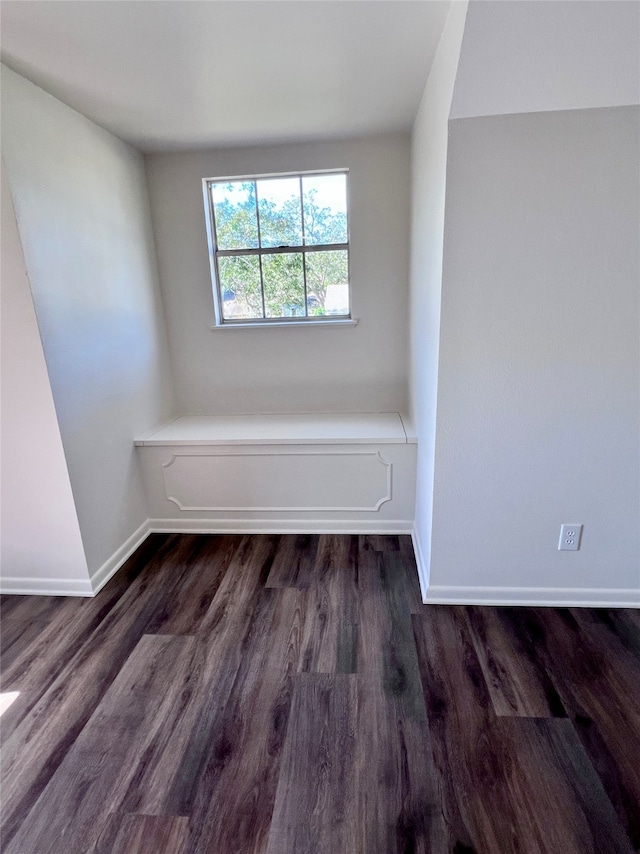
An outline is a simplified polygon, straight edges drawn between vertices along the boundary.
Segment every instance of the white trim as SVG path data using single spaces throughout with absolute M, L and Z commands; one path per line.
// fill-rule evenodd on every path
M 424 553 L 421 546 L 417 530 L 414 524 L 411 531 L 411 536 L 417 568 L 422 600 L 426 603 L 428 594 L 430 573 L 429 572 L 429 566 L 424 557 Z
M 291 448 L 300 446 L 408 445 L 407 439 L 400 414 L 396 412 L 327 413 L 278 413 L 259 415 L 244 414 L 213 416 L 198 414 L 180 416 L 148 433 L 135 439 L 134 444 L 140 447 L 237 447 L 267 447 L 278 446 L 279 450 L 266 453 L 291 453 L 280 446 Z
M 134 441 L 134 446 L 143 445 L 160 431 L 170 426 L 184 416 L 177 415 L 169 420 L 161 423 L 159 425 L 148 431 Z
M 0 594 L 23 595 L 59 596 L 91 597 L 95 594 L 89 579 L 76 579 L 54 578 L 50 579 L 33 577 L 1 577 L 0 582 Z
M 202 179 L 207 237 L 214 307 L 214 324 L 210 329 L 215 330 L 232 326 L 244 328 L 256 328 L 260 326 L 308 325 L 322 325 L 325 320 L 332 323 L 340 321 L 330 319 L 329 315 L 320 320 L 308 316 L 308 291 L 306 265 L 303 270 L 305 306 L 305 319 L 299 323 L 290 323 L 274 318 L 266 318 L 264 280 L 261 264 L 260 276 L 263 317 L 239 323 L 230 319 L 225 322 L 223 314 L 223 297 L 218 265 L 219 251 L 216 219 L 212 188 L 216 184 L 237 181 L 252 182 L 255 190 L 255 207 L 259 246 L 236 251 L 243 255 L 247 250 L 261 258 L 263 254 L 274 254 L 299 251 L 303 258 L 303 264 L 307 253 L 313 251 L 324 251 L 331 248 L 346 252 L 348 261 L 348 276 L 347 280 L 349 313 L 342 323 L 354 326 L 358 323 L 351 318 L 352 302 L 352 295 L 350 243 L 351 182 L 348 168 L 332 169 L 265 174 L 232 178 L 206 178 Z M 297 178 L 299 182 L 299 195 L 302 215 L 304 203 L 302 178 L 306 176 L 327 175 L 340 175 L 344 175 L 345 185 L 346 223 L 346 241 L 333 244 L 326 244 L 317 249 L 305 242 L 304 215 L 301 219 L 301 244 L 295 246 L 279 247 L 262 247 L 261 235 L 258 182 L 280 177 Z
M 90 583 L 92 587 L 92 595 L 95 595 L 109 580 L 144 541 L 150 532 L 149 525 L 149 520 L 146 520 L 116 551 L 102 566 L 91 575 Z
M 398 412 L 398 415 L 400 419 L 407 444 L 418 444 L 418 437 L 412 422 L 408 416 Z
M 342 173 L 349 174 L 349 167 L 333 167 L 335 168 L 317 169 L 296 171 L 276 172 L 270 172 L 246 175 L 239 175 L 215 177 L 204 178 L 202 182 L 217 183 L 222 183 L 244 181 L 251 181 L 264 179 L 305 176 L 316 176 L 336 174 Z
M 150 533 L 216 533 L 245 534 L 249 533 L 284 534 L 304 533 L 317 534 L 362 534 L 373 533 L 385 535 L 411 534 L 413 544 L 423 602 L 429 604 L 502 605 L 572 607 L 640 608 L 640 589 L 500 587 L 429 586 L 429 571 L 415 526 L 411 520 L 364 520 L 360 521 L 235 519 L 231 520 L 189 519 L 149 519 L 141 525 L 89 580 L 75 579 L 47 579 L 28 577 L 0 577 L 0 594 L 93 597 L 98 592 L 145 540 Z
M 237 534 L 253 533 L 282 534 L 304 533 L 315 534 L 365 534 L 370 533 L 394 535 L 411 533 L 413 522 L 409 520 L 364 520 L 360 521 L 348 520 L 278 520 L 256 519 L 158 519 L 149 519 L 149 531 L 153 533 L 224 533 Z
M 636 608 L 640 608 L 640 590 L 635 589 L 576 588 L 492 587 L 430 586 L 423 597 L 425 604 L 508 605 L 570 607 Z
M 149 525 L 149 520 L 146 520 L 89 579 L 51 579 L 27 577 L 6 577 L 0 578 L 0 594 L 25 595 L 94 597 L 144 541 L 150 532 Z
M 227 321 L 218 325 L 210 325 L 210 329 L 214 331 L 237 329 L 266 329 L 292 327 L 326 327 L 346 326 L 353 327 L 359 324 L 359 319 L 351 318 L 328 320 L 285 321 L 265 321 L 250 323 L 246 323 Z

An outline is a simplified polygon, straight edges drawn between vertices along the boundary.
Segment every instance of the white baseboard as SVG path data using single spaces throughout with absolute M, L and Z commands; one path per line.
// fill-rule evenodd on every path
M 204 519 L 149 519 L 149 532 L 158 533 L 214 533 L 243 534 L 247 533 L 284 534 L 306 533 L 315 534 L 364 534 L 371 533 L 385 535 L 410 534 L 413 526 L 412 521 L 400 520 L 340 520 L 336 521 L 307 519 L 303 520 L 243 519 L 214 520 Z
M 415 525 L 411 533 L 422 598 L 425 604 L 479 605 L 498 606 L 502 605 L 529 606 L 573 607 L 640 608 L 640 590 L 595 588 L 537 588 L 533 587 L 445 586 L 430 585 L 430 572 Z
M 422 600 L 426 603 L 429 587 L 429 567 L 425 559 L 424 553 L 421 544 L 417 530 L 414 525 L 411 532 L 412 541 L 417 568 Z
M 261 533 L 284 534 L 292 533 L 359 534 L 373 533 L 394 535 L 411 533 L 412 521 L 362 521 L 357 523 L 352 520 L 331 521 L 323 520 L 225 520 L 187 519 L 149 519 L 143 523 L 89 579 L 48 579 L 24 577 L 0 577 L 0 594 L 94 597 L 151 533 Z
M 636 608 L 640 608 L 640 590 L 628 589 L 582 588 L 479 587 L 445 586 L 430 586 L 423 597 L 423 601 L 427 604 L 502 605 L 570 607 Z
M 52 579 L 7 577 L 0 579 L 0 593 L 7 594 L 92 597 L 100 590 L 144 541 L 149 533 L 229 533 L 233 534 L 260 533 L 285 534 L 301 533 L 334 534 L 411 534 L 417 566 L 422 598 L 425 604 L 502 605 L 579 607 L 640 608 L 640 590 L 628 589 L 578 588 L 487 587 L 443 586 L 429 585 L 429 568 L 416 530 L 411 521 L 401 520 L 366 520 L 358 522 L 351 520 L 278 520 L 252 519 L 246 520 L 170 519 L 149 519 L 141 525 L 105 563 L 88 579 Z
M 95 595 L 109 580 L 134 552 L 143 543 L 150 531 L 149 520 L 146 520 L 98 570 L 92 574 L 90 583 L 92 590 L 91 595 Z
M 90 579 L 51 579 L 31 577 L 1 577 L 0 582 L 0 594 L 25 595 L 56 596 L 90 597 L 95 594 Z

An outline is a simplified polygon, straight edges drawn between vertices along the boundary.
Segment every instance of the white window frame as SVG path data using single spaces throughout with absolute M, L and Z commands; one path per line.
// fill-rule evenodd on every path
M 327 326 L 346 325 L 353 326 L 357 324 L 352 315 L 350 236 L 350 184 L 348 167 L 331 169 L 219 177 L 203 179 L 203 190 L 206 228 L 213 295 L 215 322 L 211 329 L 246 328 L 323 325 Z M 347 230 L 347 242 L 313 245 L 304 245 L 304 213 L 301 207 L 303 222 L 303 244 L 298 246 L 265 247 L 225 250 L 218 249 L 213 198 L 211 190 L 212 185 L 226 182 L 253 181 L 276 178 L 299 178 L 302 206 L 302 178 L 308 176 L 344 174 L 346 181 Z M 289 317 L 235 318 L 225 319 L 222 310 L 223 300 L 218 269 L 218 257 L 245 255 L 294 254 L 302 254 L 303 263 L 305 315 Z M 347 252 L 349 313 L 344 315 L 308 315 L 306 271 L 305 257 L 309 252 L 340 250 Z M 260 265 L 263 306 L 264 313 L 264 282 L 262 276 L 262 265 Z M 258 234 L 260 242 L 259 213 L 257 209 Z

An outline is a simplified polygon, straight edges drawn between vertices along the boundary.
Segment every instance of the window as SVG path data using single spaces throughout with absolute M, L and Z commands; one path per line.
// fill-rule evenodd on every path
M 217 326 L 327 322 L 348 320 L 350 316 L 349 281 L 349 251 L 347 205 L 347 170 L 204 180 L 205 200 Z

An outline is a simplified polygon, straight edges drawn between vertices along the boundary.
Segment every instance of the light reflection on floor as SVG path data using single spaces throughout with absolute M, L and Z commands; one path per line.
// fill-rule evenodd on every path
M 20 692 L 14 691 L 16 692 L 6 692 L 0 693 L 0 717 L 3 715 L 18 697 Z

